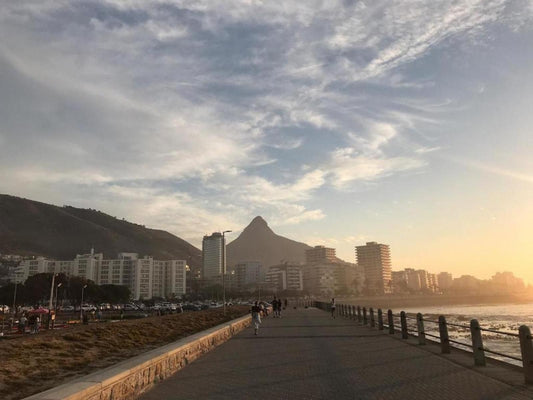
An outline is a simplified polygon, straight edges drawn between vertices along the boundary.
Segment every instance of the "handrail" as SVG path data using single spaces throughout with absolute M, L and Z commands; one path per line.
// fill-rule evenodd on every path
M 337 309 L 337 314 L 355 320 L 360 324 L 375 328 L 374 313 L 377 309 L 378 322 L 377 326 L 380 331 L 386 328 L 389 334 L 401 333 L 402 339 L 408 339 L 410 334 L 418 337 L 419 345 L 425 345 L 427 337 L 437 339 L 441 346 L 441 352 L 445 354 L 449 353 L 451 348 L 450 343 L 472 349 L 475 366 L 485 366 L 485 352 L 522 363 L 522 367 L 526 384 L 533 384 L 533 343 L 530 328 L 524 325 L 520 326 L 519 333 L 506 332 L 488 328 L 481 327 L 476 319 L 471 320 L 470 325 L 447 322 L 445 317 L 441 315 L 438 321 L 426 318 L 420 313 L 415 314 L 406 312 L 394 313 L 390 310 L 357 305 L 341 304 Z M 483 344 L 482 332 L 488 332 L 518 338 L 522 357 L 512 355 L 488 349 Z M 470 330 L 472 344 L 456 340 L 449 337 L 448 326 Z M 428 322 L 438 326 L 438 334 L 427 332 L 424 327 L 424 322 Z M 319 308 L 329 311 L 329 303 L 315 301 L 314 304 Z M 407 320 L 416 320 L 416 326 L 408 325 Z M 397 324 L 399 318 L 400 325 Z

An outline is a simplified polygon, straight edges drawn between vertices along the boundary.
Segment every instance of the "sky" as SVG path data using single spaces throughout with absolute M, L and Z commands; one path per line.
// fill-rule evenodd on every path
M 355 263 L 354 247 L 371 240 L 390 245 L 394 270 L 409 267 L 489 278 L 497 271 L 511 271 L 533 284 L 533 0 L 382 0 L 354 1 L 165 0 L 53 1 L 4 2 L 0 8 L 0 192 L 50 203 L 96 209 L 146 226 L 167 230 L 199 247 L 203 234 L 230 229 L 230 241 L 257 215 L 261 215 L 276 233 L 312 245 L 336 247 L 338 257 Z

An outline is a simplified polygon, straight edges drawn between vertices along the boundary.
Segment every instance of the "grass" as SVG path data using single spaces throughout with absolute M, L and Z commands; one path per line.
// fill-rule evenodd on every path
M 17 400 L 59 385 L 74 378 L 111 365 L 123 360 L 246 314 L 248 307 L 230 307 L 225 317 L 220 309 L 208 310 L 134 320 L 129 320 L 112 323 L 97 323 L 88 326 L 80 325 L 61 330 L 43 331 L 37 335 L 26 335 L 17 339 L 0 341 L 0 400 Z

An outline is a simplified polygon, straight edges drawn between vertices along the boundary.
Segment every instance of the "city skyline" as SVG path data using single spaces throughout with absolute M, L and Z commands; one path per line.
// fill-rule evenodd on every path
M 264 2 L 134 1 L 124 2 L 13 2 L 0 8 L 0 192 L 55 204 L 97 209 L 154 228 L 165 229 L 201 248 L 203 234 L 232 229 L 227 238 L 229 244 L 255 215 L 262 215 L 279 234 L 308 244 L 334 247 L 339 257 L 353 263 L 355 246 L 372 241 L 389 244 L 394 268 L 420 268 L 488 278 L 498 271 L 509 271 L 533 284 L 533 169 L 531 136 L 533 92 L 533 7 L 530 2 L 497 0 L 413 2 L 407 6 L 399 1 Z

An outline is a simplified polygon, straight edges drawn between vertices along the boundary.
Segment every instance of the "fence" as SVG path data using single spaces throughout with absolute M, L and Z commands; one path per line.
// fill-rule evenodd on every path
M 445 316 L 441 315 L 438 320 L 426 319 L 420 312 L 414 316 L 402 311 L 396 314 L 390 309 L 383 316 L 383 310 L 379 308 L 375 314 L 374 308 L 370 308 L 345 304 L 338 304 L 335 311 L 338 316 L 354 320 L 363 325 L 367 325 L 371 328 L 376 328 L 376 315 L 377 313 L 377 330 L 387 330 L 389 334 L 401 333 L 401 339 L 408 339 L 410 335 L 418 338 L 419 345 L 425 345 L 427 340 L 438 343 L 443 354 L 451 353 L 452 344 L 471 349 L 475 366 L 486 366 L 485 353 L 493 354 L 508 359 L 521 362 L 526 384 L 533 384 L 533 343 L 530 328 L 525 325 L 519 327 L 518 333 L 505 332 L 481 327 L 477 319 L 472 319 L 469 325 L 446 322 Z M 483 344 L 482 331 L 517 338 L 520 345 L 521 357 L 518 357 L 488 349 Z M 460 342 L 450 338 L 448 331 L 449 326 L 459 329 L 469 330 L 471 339 L 471 343 Z M 330 303 L 315 301 L 313 306 L 327 311 L 331 311 Z M 435 325 L 438 330 L 438 335 L 425 330 L 426 323 Z M 413 321 L 410 327 L 408 323 L 409 320 Z

